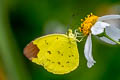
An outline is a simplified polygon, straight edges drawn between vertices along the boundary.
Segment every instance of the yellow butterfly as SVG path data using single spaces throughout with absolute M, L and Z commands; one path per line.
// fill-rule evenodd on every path
M 78 67 L 79 63 L 79 55 L 77 47 L 77 45 L 76 41 L 80 41 L 76 39 L 77 35 L 78 34 L 73 34 L 71 29 L 69 29 L 67 34 L 51 34 L 41 37 L 38 38 L 34 40 L 30 43 L 24 48 L 24 55 L 33 62 L 44 67 L 47 71 L 55 74 L 65 74 L 70 72 L 74 70 Z

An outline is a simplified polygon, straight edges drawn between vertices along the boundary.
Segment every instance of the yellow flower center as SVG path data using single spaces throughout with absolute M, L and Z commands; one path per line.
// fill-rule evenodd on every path
M 80 32 L 82 32 L 84 36 L 88 35 L 90 32 L 91 27 L 95 24 L 98 19 L 98 16 L 96 16 L 91 13 L 91 14 L 87 16 L 87 19 L 85 16 L 85 20 L 81 19 L 81 21 L 84 21 L 81 23 L 81 27 L 79 27 Z

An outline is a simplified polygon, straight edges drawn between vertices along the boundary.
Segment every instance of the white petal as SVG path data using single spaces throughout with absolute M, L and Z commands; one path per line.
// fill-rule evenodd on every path
M 120 30 L 120 19 L 113 19 L 109 20 L 105 20 L 103 21 L 107 23 L 110 24 L 110 26 L 119 28 Z
M 110 27 L 106 27 L 105 31 L 106 29 L 106 34 L 114 40 L 116 41 L 120 41 L 120 29 L 116 28 L 118 27 L 108 26 Z
M 106 29 L 106 34 L 114 40 L 119 41 L 120 39 L 120 15 L 113 15 L 115 16 L 111 15 L 112 18 L 107 19 L 109 18 L 102 20 L 105 22 L 111 25 L 108 27 L 106 27 L 105 31 Z M 100 39 L 110 44 L 116 44 L 116 43 L 112 41 L 107 39 L 108 38 L 103 37 L 101 38 Z M 104 18 L 105 18 L 105 17 L 104 16 Z
M 115 45 L 116 43 L 103 36 L 104 37 L 100 37 L 101 40 L 107 43 Z
M 103 33 L 104 32 L 104 28 L 106 28 L 106 26 L 110 26 L 110 24 L 103 22 L 99 21 L 97 22 L 92 26 L 91 31 L 93 35 L 97 35 Z
M 106 16 L 99 17 L 98 21 L 101 21 L 113 19 L 120 19 L 120 15 L 104 15 Z
M 93 58 L 92 53 L 92 44 L 91 35 L 90 33 L 86 41 L 84 49 L 84 53 L 85 57 L 87 60 L 87 64 L 88 68 L 91 68 L 94 64 L 95 63 L 96 63 Z

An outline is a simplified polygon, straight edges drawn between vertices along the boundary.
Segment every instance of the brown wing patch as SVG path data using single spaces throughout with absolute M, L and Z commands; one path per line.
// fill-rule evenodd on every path
M 24 49 L 24 55 L 30 60 L 32 60 L 32 58 L 37 58 L 37 55 L 40 50 L 41 49 L 37 49 L 39 48 L 34 44 L 32 43 L 34 42 L 30 42 Z

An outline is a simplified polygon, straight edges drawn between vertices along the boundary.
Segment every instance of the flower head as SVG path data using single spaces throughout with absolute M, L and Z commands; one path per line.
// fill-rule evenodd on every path
M 84 36 L 88 36 L 85 44 L 84 51 L 85 58 L 87 59 L 87 64 L 88 68 L 91 68 L 94 64 L 95 63 L 97 62 L 93 59 L 92 52 L 92 45 L 91 34 L 94 35 L 99 35 L 103 33 L 104 33 L 104 36 L 108 38 L 108 39 L 114 41 L 112 42 L 120 43 L 120 42 L 116 42 L 119 40 L 117 39 L 120 39 L 120 36 L 119 37 L 117 36 L 115 38 L 115 34 L 113 35 L 112 35 L 114 39 L 111 38 L 107 35 L 106 34 L 110 33 L 110 29 L 115 29 L 115 27 L 111 26 L 112 24 L 106 21 L 112 20 L 113 18 L 113 20 L 118 19 L 120 19 L 120 15 L 109 15 L 100 17 L 96 16 L 91 13 L 91 14 L 87 16 L 88 17 L 84 19 L 86 20 L 81 19 L 81 21 L 84 21 L 81 23 L 81 27 L 79 27 L 80 32 L 82 32 Z M 115 30 L 118 32 L 119 32 L 118 36 L 119 35 L 120 35 L 120 31 L 119 29 L 119 31 Z M 113 40 L 116 39 L 117 41 Z
M 98 16 L 96 16 L 91 13 L 91 14 L 87 16 L 88 17 L 84 19 L 86 20 L 81 19 L 82 22 L 83 20 L 83 23 L 81 23 L 81 28 L 79 28 L 81 33 L 82 31 L 84 36 L 85 35 L 86 36 L 87 34 L 88 36 L 91 31 L 92 30 L 90 30 L 93 25 L 95 24 L 98 19 Z

